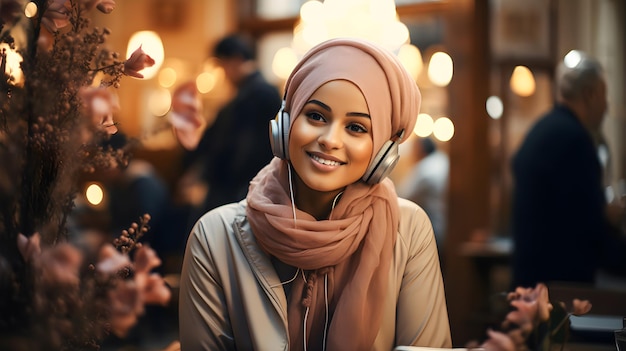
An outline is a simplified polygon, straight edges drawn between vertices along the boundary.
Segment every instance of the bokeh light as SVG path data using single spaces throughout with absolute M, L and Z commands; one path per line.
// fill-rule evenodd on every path
M 486 110 L 488 115 L 493 119 L 500 119 L 503 113 L 503 103 L 501 99 L 499 97 L 495 96 L 490 96 L 486 101 Z
M 439 140 L 444 142 L 449 141 L 453 137 L 454 133 L 454 125 L 450 119 L 446 117 L 440 117 L 434 122 L 433 131 L 434 136 Z
M 417 136 L 422 137 L 426 137 L 432 134 L 433 130 L 434 122 L 433 118 L 428 114 L 424 113 L 420 113 L 417 118 L 417 120 L 414 128 L 414 132 Z
M 104 192 L 102 188 L 99 184 L 93 183 L 87 187 L 85 192 L 85 196 L 88 202 L 92 205 L 96 206 L 102 203 L 102 202 L 104 198 Z

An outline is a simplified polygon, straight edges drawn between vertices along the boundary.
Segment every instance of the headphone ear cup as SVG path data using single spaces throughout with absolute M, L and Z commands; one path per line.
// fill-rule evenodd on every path
M 388 140 L 374 158 L 362 178 L 364 182 L 371 185 L 379 183 L 383 179 L 393 170 L 399 159 L 398 143 L 392 140 Z
M 281 109 L 277 115 L 275 119 L 270 121 L 270 142 L 273 155 L 282 159 L 288 160 L 288 144 L 289 122 L 289 114 Z

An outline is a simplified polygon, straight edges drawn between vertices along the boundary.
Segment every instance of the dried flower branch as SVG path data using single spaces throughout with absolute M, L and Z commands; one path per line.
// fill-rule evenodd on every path
M 141 50 L 124 61 L 104 45 L 110 30 L 90 27 L 89 11 L 96 10 L 109 14 L 116 8 L 114 0 L 35 0 L 28 3 L 28 19 L 25 14 L 26 0 L 0 0 L 0 165 L 0 299 L 0 349 L 51 350 L 97 350 L 99 342 L 110 332 L 122 335 L 135 323 L 145 303 L 167 303 L 170 293 L 161 277 L 150 272 L 161 263 L 154 251 L 138 242 L 148 229 L 149 215 L 145 216 L 123 233 L 117 244 L 122 252 L 118 252 L 112 245 L 104 245 L 98 257 L 91 257 L 69 241 L 67 223 L 72 212 L 79 178 L 83 173 L 111 167 L 126 166 L 129 157 L 123 151 L 101 146 L 117 129 L 115 118 L 120 109 L 116 96 L 110 89 L 117 88 L 123 76 L 140 77 L 142 69 L 153 65 L 153 60 Z
M 128 229 L 122 231 L 120 237 L 116 238 L 113 243 L 122 253 L 130 253 L 134 249 L 138 249 L 142 247 L 142 245 L 139 241 L 149 229 L 148 223 L 151 218 L 149 214 L 144 214 L 139 220 L 139 224 L 134 222 L 131 225 Z

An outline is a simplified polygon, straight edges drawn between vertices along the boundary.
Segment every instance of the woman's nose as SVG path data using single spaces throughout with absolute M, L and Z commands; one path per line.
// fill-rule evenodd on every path
M 324 148 L 329 149 L 335 149 L 339 148 L 343 145 L 342 134 L 343 130 L 340 126 L 331 124 L 326 126 L 320 135 L 318 141 Z

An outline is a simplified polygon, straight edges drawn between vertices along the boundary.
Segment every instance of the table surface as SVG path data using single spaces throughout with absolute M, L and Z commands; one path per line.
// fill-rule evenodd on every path
M 571 330 L 592 331 L 599 331 L 612 332 L 619 329 L 622 329 L 623 325 L 623 317 L 619 316 L 605 315 L 600 315 L 588 314 L 590 315 L 576 316 L 570 316 L 571 326 Z

